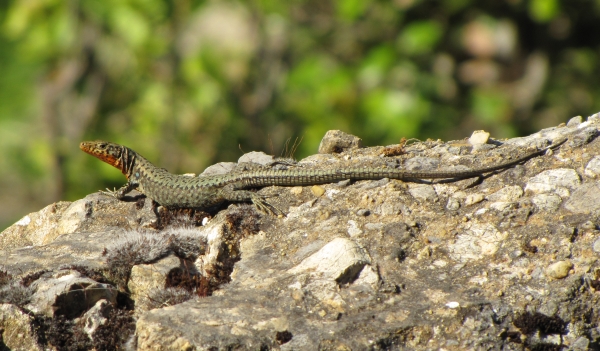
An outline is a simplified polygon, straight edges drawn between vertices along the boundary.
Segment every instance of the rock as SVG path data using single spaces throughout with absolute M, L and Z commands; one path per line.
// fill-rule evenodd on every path
M 352 220 L 348 221 L 349 226 L 347 231 L 348 233 L 351 237 L 355 237 L 360 235 L 363 234 L 363 230 L 359 228 L 359 227 L 356 221 Z
M 552 194 L 545 194 L 541 193 L 543 194 L 538 194 L 532 197 L 532 201 L 540 210 L 553 212 L 557 210 L 562 202 L 562 198 L 558 195 Z
M 597 226 L 593 221 L 589 220 L 581 224 L 581 229 L 592 230 L 598 229 L 597 228 Z
M 599 253 L 600 253 L 600 238 L 595 240 L 592 247 L 594 252 Z
M 597 177 L 600 173 L 600 156 L 596 156 L 590 160 L 586 166 L 584 171 L 585 175 L 589 176 L 590 177 Z
M 138 319 L 136 330 L 137 340 L 137 350 L 154 350 L 158 349 L 175 350 L 210 349 L 212 345 L 218 345 L 225 350 L 244 345 L 264 345 L 270 347 L 274 347 L 276 333 L 288 331 L 289 325 L 289 318 L 298 318 L 294 315 L 284 316 L 269 308 L 262 307 L 253 300 L 216 296 L 211 298 L 188 302 L 163 309 L 156 309 L 147 312 Z M 190 316 L 194 316 L 194 323 L 189 322 Z
M 13 225 L 3 231 L 0 236 L 0 248 L 7 250 L 15 248 L 33 245 L 42 245 L 51 241 L 59 235 L 58 228 L 58 224 L 64 211 L 70 206 L 71 202 L 57 202 L 46 207 L 38 212 L 32 213 L 27 215 Z
M 455 301 L 452 301 L 448 303 L 445 305 L 449 308 L 454 309 L 460 307 L 460 303 Z
M 146 311 L 176 305 L 192 299 L 198 296 L 197 292 L 192 292 L 190 288 L 170 287 L 158 287 L 145 290 L 143 295 L 139 296 L 136 302 L 136 312 L 139 314 Z
M 360 273 L 358 277 L 353 284 L 360 285 L 369 285 L 375 290 L 380 281 L 379 276 L 375 269 L 371 265 L 366 265 Z
M 588 183 L 579 187 L 567 201 L 565 204 L 565 209 L 575 213 L 583 213 L 585 214 L 594 212 L 600 210 L 600 186 L 595 183 Z
M 549 277 L 556 279 L 562 279 L 568 276 L 569 272 L 573 266 L 573 264 L 569 261 L 559 261 L 552 264 L 547 268 L 546 273 Z
M 582 116 L 574 116 L 576 117 L 572 117 L 567 123 L 567 127 L 572 128 L 579 126 L 583 121 L 583 120 Z
M 318 345 L 315 341 L 311 340 L 310 336 L 306 334 L 299 335 L 295 335 L 288 343 L 281 345 L 281 351 L 305 350 L 318 349 Z M 342 347 L 340 350 L 344 350 Z
M 208 167 L 203 171 L 201 175 L 204 176 L 214 175 L 225 174 L 231 172 L 236 167 L 236 163 L 232 162 L 221 162 L 214 165 L 212 165 Z
M 370 215 L 370 211 L 366 209 L 360 209 L 356 212 L 358 216 L 365 216 L 365 217 Z
M 40 278 L 33 282 L 31 286 L 35 291 L 31 298 L 31 302 L 25 306 L 29 310 L 35 313 L 43 314 L 49 317 L 64 316 L 68 318 L 72 318 L 80 316 L 92 307 L 100 300 L 106 300 L 111 303 L 116 303 L 117 293 L 117 289 L 109 284 L 99 283 L 89 278 L 74 270 L 60 270 L 54 273 L 45 273 Z
M 515 185 L 513 186 L 508 186 L 501 189 L 492 194 L 489 195 L 485 198 L 489 201 L 495 202 L 497 201 L 506 202 L 515 201 L 519 199 L 523 194 L 523 189 L 519 186 Z
M 300 186 L 296 186 L 291 188 L 290 189 L 290 193 L 294 194 L 295 195 L 300 195 L 302 192 L 303 188 Z
M 18 307 L 10 304 L 0 304 L 0 341 L 6 350 L 16 350 L 41 351 L 45 349 L 38 344 L 35 335 L 35 329 L 34 318 L 26 313 Z
M 529 179 L 526 184 L 525 191 L 530 191 L 534 193 L 555 193 L 563 198 L 568 197 L 569 195 L 569 189 L 577 188 L 581 182 L 579 176 L 576 171 L 572 169 L 561 168 L 559 169 L 547 170 Z
M 436 193 L 434 188 L 430 185 L 422 184 L 414 185 L 409 186 L 409 193 L 415 198 L 422 201 L 437 201 L 438 199 L 437 193 Z
M 302 273 L 310 273 L 318 275 L 324 279 L 329 279 L 341 282 L 353 280 L 366 264 L 370 264 L 370 259 L 365 251 L 353 241 L 343 238 L 336 238 L 324 246 L 318 251 L 305 259 L 298 265 L 288 271 L 289 274 L 296 275 Z
M 480 202 L 484 200 L 485 199 L 485 195 L 480 193 L 476 193 L 474 194 L 470 194 L 466 196 L 465 201 L 465 206 L 470 206 Z
M 253 151 L 243 155 L 238 159 L 238 163 L 252 163 L 259 164 L 264 166 L 273 163 L 274 159 L 273 156 L 267 154 L 263 152 L 259 152 Z
M 489 138 L 490 135 L 491 134 L 482 130 L 478 130 L 480 131 L 474 131 L 468 141 L 472 145 L 481 145 L 486 144 Z
M 590 155 L 600 155 L 600 141 L 593 138 L 600 124 L 600 118 L 591 118 L 577 126 L 548 128 L 530 136 L 474 146 L 461 141 L 450 144 L 439 141 L 416 142 L 404 147 L 404 153 L 384 156 L 381 147 L 344 149 L 343 155 L 321 154 L 307 157 L 297 165 L 302 168 L 335 169 L 344 166 L 457 169 L 491 165 L 513 155 L 569 137 L 585 142 L 585 148 L 567 142 L 551 153 L 534 158 L 514 168 L 491 173 L 477 181 L 465 180 L 402 181 L 398 180 L 350 181 L 318 186 L 325 191 L 317 198 L 307 187 L 258 189 L 259 193 L 287 214 L 279 217 L 259 213 L 252 204 L 233 203 L 194 219 L 192 211 L 162 211 L 161 216 L 180 216 L 160 229 L 149 226 L 155 218 L 150 201 L 144 201 L 134 193 L 123 202 L 97 193 L 71 203 L 59 203 L 29 215 L 0 234 L 0 240 L 7 245 L 0 252 L 0 303 L 0 332 L 3 342 L 14 349 L 41 350 L 79 343 L 80 349 L 200 350 L 204 349 L 341 350 L 398 349 L 417 350 L 503 348 L 532 349 L 542 347 L 584 349 L 600 343 L 600 334 L 594 320 L 580 319 L 597 313 L 598 227 L 598 194 L 600 189 L 590 175 L 596 169 Z M 246 163 L 232 165 L 234 171 L 266 166 Z M 577 172 L 584 165 L 587 171 L 582 180 Z
M 325 135 L 321 141 L 319 148 L 319 154 L 334 154 L 344 152 L 342 151 L 357 149 L 362 147 L 362 140 L 354 135 L 348 134 L 338 130 L 329 130 Z
M 325 310 L 321 310 L 318 312 L 321 317 L 325 316 L 330 309 L 335 311 L 344 312 L 347 308 L 347 304 L 340 295 L 340 287 L 336 281 L 327 279 L 313 279 L 302 287 L 302 295 L 304 299 L 314 299 L 320 303 L 320 308 L 328 308 Z
M 473 260 L 478 260 L 490 255 L 495 254 L 508 233 L 500 233 L 493 225 L 489 224 L 470 223 L 464 226 L 463 232 L 459 234 L 455 242 L 449 245 L 450 256 L 457 261 L 465 262 Z
M 439 167 L 440 163 L 439 159 L 435 158 L 425 157 L 416 156 L 405 161 L 404 165 L 406 169 L 411 171 L 424 170 L 431 170 L 435 169 Z
M 318 197 L 322 196 L 325 192 L 325 190 L 323 187 L 316 185 L 315 185 L 311 187 L 311 190 L 314 195 Z
M 574 148 L 581 147 L 587 144 L 596 138 L 598 131 L 596 127 L 589 127 L 585 128 L 579 128 L 582 130 L 577 131 L 577 133 L 571 136 L 568 143 L 569 146 Z
M 56 236 L 64 234 L 76 233 L 85 220 L 91 213 L 92 204 L 89 200 L 83 199 L 71 203 L 64 212 L 63 212 L 59 221 L 57 230 L 55 234 Z M 50 235 L 43 239 L 41 244 L 47 244 L 53 241 L 56 238 Z
M 94 338 L 94 334 L 98 329 L 101 326 L 106 324 L 108 320 L 109 314 L 113 307 L 113 305 L 108 300 L 102 299 L 97 301 L 95 305 L 86 312 L 81 318 L 83 321 L 83 329 L 88 335 L 92 339 Z
M 588 350 L 590 341 L 589 340 L 589 339 L 583 336 L 580 336 L 572 345 L 572 349 L 575 351 L 583 351 Z
M 129 278 L 128 285 L 129 290 L 131 293 L 131 298 L 135 300 L 148 297 L 150 291 L 155 289 L 164 288 L 167 286 L 167 279 L 170 272 L 180 269 L 180 259 L 172 255 L 170 255 L 156 262 L 157 263 L 135 265 L 131 270 L 131 274 Z
M 454 211 L 459 209 L 460 207 L 460 201 L 457 200 L 459 199 L 453 198 L 449 198 L 446 207 L 446 209 Z
M 490 208 L 500 212 L 505 211 L 508 209 L 513 209 L 516 207 L 516 203 L 512 202 L 509 202 L 500 201 L 492 203 L 489 206 Z

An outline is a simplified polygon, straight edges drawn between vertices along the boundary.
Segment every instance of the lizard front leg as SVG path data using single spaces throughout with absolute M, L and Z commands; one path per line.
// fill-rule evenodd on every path
M 139 186 L 136 182 L 128 181 L 127 183 L 117 190 L 115 189 L 111 190 L 107 188 L 106 191 L 100 190 L 100 194 L 101 193 L 105 195 L 112 196 L 122 201 L 126 194 L 135 189 Z

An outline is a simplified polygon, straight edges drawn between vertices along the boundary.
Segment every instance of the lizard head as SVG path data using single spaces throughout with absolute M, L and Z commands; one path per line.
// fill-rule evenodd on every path
M 85 152 L 103 161 L 108 164 L 117 168 L 123 173 L 127 175 L 126 168 L 127 161 L 124 156 L 128 155 L 126 147 L 118 144 L 104 141 L 85 141 L 80 143 L 80 149 Z

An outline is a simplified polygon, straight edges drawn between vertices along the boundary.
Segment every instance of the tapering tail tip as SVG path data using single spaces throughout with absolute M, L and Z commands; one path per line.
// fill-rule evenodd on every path
M 566 142 L 569 139 L 566 137 L 563 138 L 553 142 L 554 143 L 546 148 L 547 149 L 555 149 L 557 148 Z

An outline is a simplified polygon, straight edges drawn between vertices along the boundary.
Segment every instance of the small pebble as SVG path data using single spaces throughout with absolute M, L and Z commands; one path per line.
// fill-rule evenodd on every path
M 592 230 L 596 229 L 596 225 L 592 221 L 589 220 L 585 222 L 581 225 L 582 230 L 583 229 Z
M 238 159 L 238 163 L 251 163 L 263 165 L 267 165 L 274 162 L 274 157 L 263 152 L 256 151 L 252 151 L 243 155 Z
M 430 247 L 428 246 L 426 246 L 417 253 L 417 259 L 421 260 L 424 259 L 431 257 L 432 251 Z
M 453 211 L 458 210 L 460 207 L 460 202 L 455 198 L 449 198 L 446 207 L 446 209 Z
M 345 180 L 341 181 L 336 184 L 336 185 L 340 187 L 344 187 L 350 184 L 351 182 L 350 178 Z
M 585 175 L 591 177 L 597 177 L 600 173 L 600 156 L 596 156 L 590 160 L 586 166 L 584 172 Z
M 583 122 L 583 120 L 582 116 L 575 116 L 577 117 L 573 117 L 567 122 L 566 126 L 569 127 L 575 127 L 579 125 Z
M 596 113 L 592 115 L 587 118 L 588 121 L 591 122 L 600 121 L 600 113 Z
M 351 221 L 348 221 L 349 226 L 347 231 L 348 233 L 351 237 L 355 237 L 360 235 L 364 233 L 363 232 L 359 227 L 357 222 L 353 220 L 349 220 Z
M 600 253 L 600 238 L 599 238 L 595 240 L 592 246 L 594 252 L 599 253 Z
M 303 188 L 301 186 L 298 186 L 290 188 L 290 193 L 294 194 L 295 195 L 300 195 L 302 191 Z
M 472 205 L 476 203 L 478 203 L 484 200 L 485 196 L 484 195 L 480 193 L 476 193 L 476 194 L 468 194 L 465 200 L 465 205 L 467 206 Z
M 490 135 L 491 134 L 482 130 L 478 130 L 480 131 L 474 131 L 472 135 L 468 140 L 471 145 L 479 145 L 486 144 L 489 138 Z
M 511 252 L 510 255 L 511 258 L 516 258 L 520 257 L 524 255 L 523 251 L 519 250 L 515 250 Z
M 512 207 L 514 208 L 516 206 L 514 202 L 508 202 L 498 201 L 500 202 L 495 202 L 490 204 L 490 208 L 495 210 L 501 212 Z
M 454 309 L 459 307 L 460 306 L 459 302 L 453 301 L 448 303 L 445 305 L 449 308 Z
M 514 185 L 516 186 L 508 186 L 503 188 L 499 190 L 494 193 L 487 196 L 488 201 L 493 201 L 491 202 L 500 201 L 506 202 L 515 201 L 520 198 L 523 194 L 523 190 L 520 186 Z
M 573 265 L 570 261 L 566 260 L 564 261 L 559 261 L 554 263 L 549 266 L 548 267 L 546 271 L 547 276 L 548 276 L 555 279 L 561 279 L 567 277 Z
M 357 211 L 357 215 L 362 216 L 368 216 L 370 215 L 370 211 L 366 209 L 360 209 Z
M 575 170 L 567 168 L 561 168 L 557 169 L 553 169 L 542 172 L 528 180 L 525 190 L 530 190 L 536 193 L 550 192 L 559 187 L 564 187 L 573 189 L 578 187 L 581 183 L 580 177 Z
M 563 199 L 559 195 L 553 194 L 537 194 L 532 198 L 532 202 L 541 210 L 550 211 L 554 211 L 558 209 Z
M 316 185 L 315 185 L 311 187 L 311 190 L 314 195 L 318 197 L 322 196 L 325 192 L 325 190 L 323 187 Z
M 362 147 L 362 140 L 356 136 L 337 130 L 329 130 L 325 135 L 321 141 L 319 148 L 319 154 L 337 154 L 347 150 L 357 149 Z

